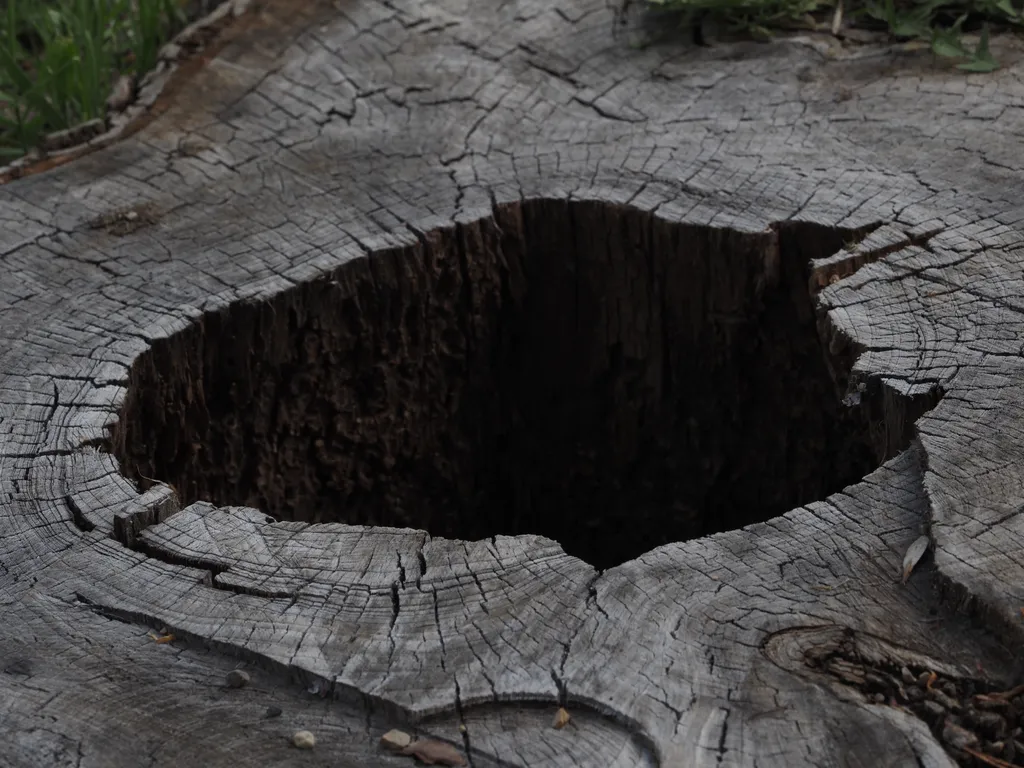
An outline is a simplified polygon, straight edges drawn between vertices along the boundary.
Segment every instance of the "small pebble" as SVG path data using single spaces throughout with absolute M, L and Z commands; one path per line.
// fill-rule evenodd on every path
M 942 732 L 942 737 L 945 742 L 956 749 L 962 749 L 975 746 L 978 742 L 978 738 L 972 733 L 961 727 L 947 721 Z
M 395 751 L 403 749 L 409 745 L 412 740 L 410 735 L 403 731 L 396 729 L 390 730 L 381 737 L 381 742 L 382 746 Z
M 300 749 L 310 750 L 314 748 L 315 744 L 315 737 L 311 732 L 303 730 L 295 733 L 292 738 L 292 741 L 295 746 Z
M 880 693 L 876 693 L 872 695 L 872 700 L 876 703 L 881 704 L 885 703 L 886 698 L 884 694 Z
M 116 81 L 106 102 L 108 109 L 115 112 L 120 112 L 124 110 L 132 100 L 134 93 L 134 80 L 131 76 L 125 75 L 121 75 Z
M 282 714 L 282 710 L 280 706 L 275 705 L 267 706 L 266 713 L 266 718 L 274 718 L 278 717 Z
M 925 671 L 918 676 L 917 680 L 917 684 L 922 687 L 926 687 L 931 677 L 931 672 Z
M 1006 733 L 1006 722 L 998 713 L 992 712 L 971 712 L 969 716 L 974 725 L 991 737 L 1000 738 Z
M 163 60 L 173 61 L 178 59 L 181 53 L 181 47 L 173 42 L 168 42 L 160 50 L 158 54 L 159 58 Z
M 245 671 L 236 669 L 228 673 L 226 677 L 226 683 L 229 688 L 241 688 L 247 685 L 250 681 L 250 676 Z
M 921 705 L 927 714 L 934 718 L 940 718 L 946 715 L 945 709 L 938 702 L 932 701 L 926 701 Z
M 929 697 L 940 704 L 945 709 L 952 712 L 959 712 L 961 708 L 960 703 L 956 700 L 937 689 L 934 688 L 927 692 Z
M 917 683 L 917 679 L 910 670 L 906 667 L 902 667 L 900 673 L 901 671 L 901 678 L 906 685 L 914 685 Z

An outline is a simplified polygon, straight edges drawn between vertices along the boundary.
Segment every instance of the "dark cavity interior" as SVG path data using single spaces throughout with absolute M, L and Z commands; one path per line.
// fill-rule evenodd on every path
M 850 360 L 830 358 L 819 337 L 827 328 L 808 291 L 808 260 L 832 254 L 856 233 L 809 225 L 784 225 L 759 233 L 670 224 L 637 210 L 603 204 L 538 201 L 497 208 L 492 219 L 423 234 L 416 245 L 379 252 L 263 302 L 235 303 L 154 346 L 136 361 L 114 446 L 126 474 L 144 486 L 153 478 L 173 484 L 185 504 L 202 498 L 219 505 L 249 505 L 281 519 L 423 528 L 432 535 L 473 540 L 500 534 L 534 533 L 554 538 L 569 552 L 603 569 L 629 560 L 657 546 L 761 521 L 851 485 L 906 445 L 913 420 L 928 405 L 869 388 L 857 407 L 842 406 Z

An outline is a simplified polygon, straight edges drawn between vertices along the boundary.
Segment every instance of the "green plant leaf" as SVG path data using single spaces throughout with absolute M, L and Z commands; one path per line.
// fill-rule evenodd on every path
M 982 28 L 978 45 L 973 53 L 971 60 L 965 63 L 958 65 L 958 69 L 968 72 L 983 73 L 991 72 L 998 69 L 998 63 L 991 53 L 989 46 L 989 36 L 988 27 L 986 23 Z
M 1020 11 L 1015 8 L 1010 0 L 993 0 L 993 5 L 1009 19 L 1012 20 L 1017 20 L 1020 16 Z
M 932 50 L 936 55 L 949 58 L 961 58 L 970 56 L 971 52 L 963 45 L 959 32 L 954 30 L 934 30 L 932 38 Z
M 930 32 L 929 26 L 925 23 L 919 20 L 910 18 L 902 18 L 897 20 L 889 26 L 891 34 L 900 38 L 912 38 L 927 37 Z
M 957 65 L 957 68 L 965 72 L 982 73 L 988 73 L 994 71 L 999 68 L 998 62 L 993 59 L 972 59 L 971 61 Z

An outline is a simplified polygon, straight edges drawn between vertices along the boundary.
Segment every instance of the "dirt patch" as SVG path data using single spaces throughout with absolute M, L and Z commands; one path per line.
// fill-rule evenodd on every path
M 474 540 L 498 534 L 537 533 L 556 539 L 569 552 L 603 568 L 631 559 L 654 547 L 760 521 L 845 488 L 907 445 L 914 418 L 934 403 L 934 397 L 908 401 L 872 385 L 843 405 L 850 360 L 830 357 L 821 337 L 831 332 L 808 293 L 808 260 L 835 252 L 858 233 L 808 225 L 785 225 L 757 233 L 668 224 L 633 209 L 601 204 L 539 201 L 499 208 L 492 219 L 424 234 L 414 246 L 383 251 L 263 302 L 242 302 L 204 316 L 186 330 L 156 344 L 135 363 L 113 447 L 127 475 L 145 487 L 152 477 L 175 485 L 184 502 L 251 505 L 279 518 L 424 528 L 433 535 Z

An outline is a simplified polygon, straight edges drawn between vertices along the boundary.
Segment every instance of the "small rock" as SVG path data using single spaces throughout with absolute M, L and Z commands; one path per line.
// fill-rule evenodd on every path
M 925 693 L 919 687 L 908 687 L 906 690 L 906 697 L 908 701 L 914 702 L 921 701 L 925 697 Z
M 304 730 L 295 733 L 292 738 L 292 742 L 297 748 L 301 749 L 310 750 L 314 748 L 315 744 L 315 737 L 311 732 Z
M 564 728 L 570 721 L 570 714 L 565 708 L 561 707 L 556 711 L 554 718 L 553 727 L 556 729 Z
M 410 744 L 412 740 L 410 735 L 403 731 L 396 729 L 390 730 L 381 737 L 381 745 L 388 749 L 396 751 L 402 750 Z
M 134 96 L 135 84 L 134 77 L 127 75 L 121 75 L 115 82 L 110 94 L 107 99 L 106 104 L 109 110 L 113 112 L 122 112 L 128 105 Z
M 226 677 L 226 683 L 229 688 L 241 688 L 247 685 L 250 681 L 250 676 L 244 670 L 235 669 L 228 673 Z
M 976 746 L 978 742 L 977 736 L 963 728 L 951 722 L 947 722 L 943 728 L 942 735 L 942 739 L 948 744 L 956 749 L 963 749 Z
M 872 700 L 874 703 L 881 704 L 885 703 L 886 699 L 885 695 L 882 693 L 873 693 L 872 696 Z
M 994 712 L 986 711 L 972 711 L 969 715 L 970 720 L 977 728 L 985 733 L 991 738 L 1000 738 L 1006 733 L 1006 723 L 1003 717 Z
M 927 715 L 937 719 L 945 716 L 946 710 L 938 702 L 932 701 L 926 701 L 921 705 Z
M 913 674 L 908 668 L 904 666 L 900 669 L 901 678 L 905 684 L 911 686 L 917 684 L 917 678 Z
M 175 43 L 171 42 L 167 42 L 160 50 L 158 55 L 161 60 L 168 61 L 174 61 L 178 59 L 181 53 L 181 47 Z
M 267 707 L 265 715 L 268 718 L 274 718 L 278 717 L 282 714 L 282 710 L 280 706 L 272 705 Z
M 932 673 L 928 671 L 924 671 L 918 676 L 917 680 L 917 684 L 922 688 L 927 687 L 929 682 L 932 678 Z
M 945 709 L 952 712 L 959 712 L 961 708 L 960 703 L 936 688 L 932 688 L 927 694 L 932 699 L 940 704 Z

